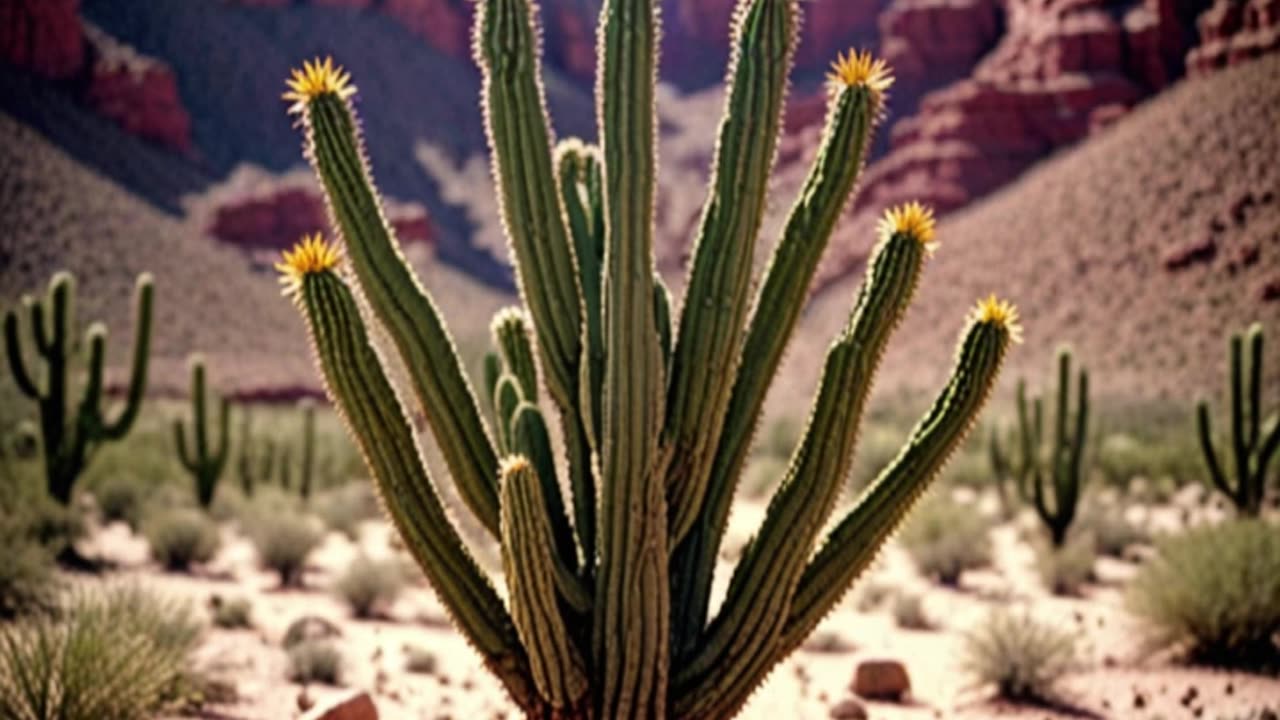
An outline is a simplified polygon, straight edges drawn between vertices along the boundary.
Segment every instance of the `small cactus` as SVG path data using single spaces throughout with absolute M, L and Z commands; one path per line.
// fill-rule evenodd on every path
M 310 499 L 313 488 L 315 469 L 315 436 L 316 416 L 315 403 L 308 399 L 299 403 L 302 416 L 302 433 L 299 451 L 300 456 L 299 495 L 304 502 Z
M 139 413 L 146 389 L 153 306 L 153 282 L 149 274 L 141 274 L 136 281 L 134 341 L 130 378 L 123 406 L 114 420 L 108 420 L 103 408 L 106 326 L 93 322 L 84 336 L 89 350 L 82 396 L 72 404 L 69 396 L 76 384 L 71 373 L 79 346 L 74 312 L 75 280 L 69 272 L 59 272 L 51 279 L 46 299 L 24 296 L 20 307 L 28 317 L 35 351 L 46 364 L 43 374 L 30 371 L 20 338 L 18 309 L 10 308 L 4 315 L 5 350 L 12 375 L 19 392 L 38 403 L 41 448 L 45 465 L 46 485 L 49 496 L 65 506 L 71 502 L 74 485 L 98 448 L 106 442 L 122 439 L 130 430 Z
M 493 326 L 497 350 L 484 360 L 483 390 L 495 431 L 491 434 L 441 315 L 405 260 L 382 211 L 360 135 L 350 77 L 329 60 L 308 63 L 292 77 L 287 95 L 305 133 L 305 151 L 325 191 L 342 246 L 309 236 L 280 263 L 285 289 L 305 318 L 328 394 L 363 453 L 390 517 L 458 627 L 529 717 L 719 719 L 735 715 L 773 668 L 798 647 L 865 568 L 970 429 L 1018 332 L 1016 310 L 992 296 L 968 317 L 950 379 L 899 455 L 825 538 L 821 536 L 847 477 L 868 390 L 889 337 L 908 307 L 933 246 L 933 212 L 912 202 L 886 214 L 851 316 L 829 350 L 806 430 L 755 538 L 743 553 L 718 612 L 709 612 L 711 581 L 729 513 L 764 399 L 803 307 L 819 260 L 853 192 L 890 79 L 884 64 L 861 52 L 840 58 L 832 74 L 827 126 L 817 158 L 761 282 L 751 276 L 800 19 L 797 0 L 738 0 L 727 105 L 683 307 L 675 309 L 653 266 L 656 154 L 655 86 L 660 32 L 656 0 L 604 0 L 599 31 L 598 147 L 555 138 L 543 105 L 536 6 L 531 0 L 479 0 L 474 37 L 497 191 L 523 307 L 498 314 Z M 501 546 L 508 599 L 504 602 L 452 524 L 416 444 L 413 417 L 424 416 L 464 504 Z M 397 396 L 382 353 L 405 368 L 411 394 Z M 565 456 L 558 464 L 548 425 L 557 420 Z M 382 352 L 372 346 L 375 333 L 391 340 Z
M 1077 404 L 1074 416 L 1070 410 L 1072 353 L 1063 348 L 1058 355 L 1057 402 L 1053 437 L 1048 448 L 1044 448 L 1043 421 L 1043 405 L 1040 397 L 1032 398 L 1029 408 L 1025 382 L 1020 380 L 1017 387 L 1018 427 L 1016 445 L 1020 455 L 1015 466 L 1006 459 L 995 434 L 991 436 L 993 464 L 1012 469 L 1020 496 L 1033 504 L 1039 517 L 1048 530 L 1053 547 L 1060 548 L 1065 544 L 1068 532 L 1075 518 L 1083 486 L 1082 458 L 1087 441 L 1089 408 L 1089 376 L 1087 370 L 1080 369 L 1077 381 Z
M 252 413 L 247 405 L 238 410 L 240 418 L 237 463 L 237 473 L 242 493 L 249 498 L 253 497 L 257 486 L 271 479 L 275 466 L 276 443 L 270 438 L 255 439 L 252 430 Z
M 196 498 L 201 508 L 208 509 L 211 505 L 229 456 L 229 400 L 224 396 L 218 401 L 216 437 L 211 437 L 206 399 L 206 368 L 202 358 L 195 356 L 190 360 L 192 413 L 190 443 L 185 423 L 180 419 L 173 420 L 173 429 L 175 442 L 181 463 L 192 476 L 195 482 Z
M 1233 333 L 1229 343 L 1230 372 L 1231 452 L 1235 466 L 1235 480 L 1233 484 L 1219 461 L 1212 436 L 1208 403 L 1202 399 L 1197 405 L 1197 424 L 1199 437 L 1212 485 L 1229 498 L 1241 516 L 1255 517 L 1260 514 L 1264 499 L 1268 467 L 1280 445 L 1280 414 L 1274 414 L 1263 423 L 1262 392 L 1261 386 L 1264 336 L 1261 324 L 1253 324 L 1245 337 Z M 1248 347 L 1248 363 L 1246 368 L 1243 356 L 1246 342 Z

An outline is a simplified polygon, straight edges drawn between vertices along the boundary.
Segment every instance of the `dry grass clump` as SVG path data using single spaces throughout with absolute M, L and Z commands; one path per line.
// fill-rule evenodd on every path
M 946 494 L 941 493 L 927 497 L 909 517 L 900 535 L 901 542 L 916 564 L 921 573 L 949 586 L 957 585 L 963 572 L 990 565 L 992 553 L 989 535 L 990 523 L 975 507 L 955 501 Z
M 187 606 L 170 602 L 135 587 L 117 587 L 98 594 L 77 594 L 59 614 L 11 625 L 0 631 L 0 718 L 57 718 L 61 720 L 92 720 L 152 717 L 160 708 L 184 702 L 198 678 L 190 668 L 189 656 L 199 638 L 200 626 Z
M 1280 665 L 1280 652 L 1274 640 L 1280 629 L 1280 527 L 1262 520 L 1247 520 L 1197 528 L 1160 543 L 1157 556 L 1144 566 L 1129 588 L 1128 603 L 1131 610 L 1146 621 L 1152 647 L 1181 647 L 1191 660 L 1208 664 L 1259 668 Z
M 186 572 L 194 565 L 207 562 L 215 556 L 220 544 L 219 530 L 213 522 L 200 511 L 187 508 L 180 508 L 157 512 L 148 520 L 145 534 L 149 543 L 152 557 L 169 571 Z
M 249 531 L 256 548 L 261 565 L 277 573 L 282 587 L 300 587 L 303 582 L 303 575 L 308 557 L 320 544 L 323 538 L 321 533 L 311 518 L 289 514 L 273 518 L 261 518 Z
M 104 523 L 123 522 L 132 530 L 137 530 L 141 525 L 146 494 L 138 481 L 128 476 L 114 476 L 99 485 L 93 494 L 101 519 Z
M 1010 701 L 1045 704 L 1055 702 L 1055 684 L 1077 666 L 1077 651 L 1075 638 L 1072 633 L 1041 622 L 1024 613 L 1018 614 L 1005 611 L 994 611 L 979 625 L 965 634 L 961 660 L 963 670 L 980 685 L 994 686 L 999 696 Z
M 381 515 L 377 499 L 369 483 L 352 482 L 333 489 L 322 491 L 312 500 L 312 505 L 317 515 L 329 529 L 342 534 L 354 542 L 359 539 L 360 526 L 363 522 L 377 518 Z
M 892 614 L 896 625 L 901 628 L 912 630 L 932 630 L 936 626 L 925 610 L 922 597 L 914 593 L 900 592 L 895 595 L 892 606 Z
M 215 594 L 210 601 L 210 608 L 213 624 L 217 627 L 223 629 L 247 629 L 253 627 L 252 616 L 252 604 L 249 599 L 243 597 L 227 599 Z
M 405 585 L 401 565 L 397 560 L 378 561 L 361 554 L 353 560 L 335 584 L 335 592 L 347 603 L 355 617 L 363 619 L 379 616 L 384 616 Z
M 1056 595 L 1071 596 L 1079 595 L 1084 586 L 1096 578 L 1094 570 L 1097 556 L 1093 535 L 1077 532 L 1071 536 L 1062 547 L 1054 547 L 1044 542 L 1037 542 L 1035 546 L 1036 556 L 1036 568 L 1046 589 Z

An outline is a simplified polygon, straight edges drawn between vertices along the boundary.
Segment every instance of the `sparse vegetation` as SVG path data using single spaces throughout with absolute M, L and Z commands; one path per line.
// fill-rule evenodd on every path
M 1157 556 L 1144 566 L 1129 588 L 1128 607 L 1146 621 L 1152 646 L 1183 648 L 1191 660 L 1211 664 L 1259 668 L 1276 665 L 1279 653 L 1273 637 L 1280 631 L 1280 528 L 1263 520 L 1240 520 L 1216 526 L 1198 528 L 1160 542 Z
M 0 718 L 57 718 L 61 720 L 94 720 L 149 717 L 164 705 L 181 701 L 197 679 L 191 669 L 189 655 L 201 632 L 188 607 L 130 587 L 116 587 L 94 594 L 78 593 L 57 617 L 43 617 L 0 628 Z
M 322 536 L 311 517 L 292 515 L 285 515 L 272 518 L 261 518 L 250 531 L 261 563 L 265 568 L 275 571 L 279 576 L 282 587 L 300 587 L 303 582 L 303 574 L 307 560 L 313 550 L 319 546 Z
M 1041 542 L 1036 544 L 1036 568 L 1046 589 L 1057 595 L 1078 595 L 1084 586 L 1095 578 L 1094 568 L 1096 563 L 1097 553 L 1093 536 L 1085 533 L 1076 533 L 1060 547 Z
M 125 523 L 131 530 L 137 530 L 140 526 L 142 519 L 145 493 L 137 480 L 128 476 L 115 476 L 100 484 L 94 492 L 95 499 L 102 521 L 106 523 L 119 521 Z
M 8 620 L 17 617 L 50 611 L 56 607 L 57 594 L 62 584 L 56 576 L 52 553 L 30 537 L 8 517 L 0 517 L 0 547 L 4 548 L 5 559 L 0 564 L 0 620 Z
M 1000 697 L 1017 702 L 1048 703 L 1055 701 L 1055 684 L 1065 675 L 1076 667 L 1078 662 L 1075 638 L 1071 633 L 1036 620 L 1024 612 L 994 611 L 978 626 L 965 634 L 961 667 L 980 685 L 993 686 Z
M 381 513 L 377 500 L 369 484 L 362 482 L 354 482 L 317 493 L 311 504 L 317 515 L 329 529 L 342 534 L 352 541 L 359 540 L 360 523 L 380 517 Z
M 246 629 L 253 627 L 252 614 L 252 603 L 246 598 L 241 597 L 227 599 L 215 594 L 210 601 L 210 606 L 212 621 L 216 627 L 224 629 Z
M 1077 533 L 1092 537 L 1096 551 L 1103 555 L 1120 558 L 1131 546 L 1150 542 L 1150 532 L 1145 527 L 1130 520 L 1126 515 L 1126 508 L 1119 504 L 1104 504 L 1096 500 L 1086 504 L 1077 524 Z
M 991 563 L 990 523 L 975 507 L 957 502 L 943 492 L 925 499 L 905 524 L 900 535 L 901 542 L 916 564 L 921 573 L 945 585 L 956 585 L 965 571 L 987 566 Z
M 193 509 L 179 508 L 172 510 L 158 510 L 147 520 L 145 532 L 153 558 L 169 571 L 188 572 L 194 564 L 205 563 L 214 557 L 220 545 L 219 529 L 205 514 Z
M 335 585 L 335 591 L 350 607 L 354 616 L 358 618 L 369 618 L 381 613 L 385 613 L 403 588 L 404 582 L 399 563 L 394 560 L 380 561 L 361 555 L 353 560 Z
M 898 627 L 913 630 L 933 630 L 934 624 L 924 609 L 923 600 L 919 594 L 906 592 L 899 592 L 893 597 L 892 612 L 895 623 Z
M 408 672 L 417 674 L 434 675 L 438 668 L 438 658 L 434 652 L 419 646 L 411 646 L 405 649 L 405 667 Z
M 336 643 L 330 640 L 307 640 L 296 644 L 287 650 L 288 656 L 287 678 L 293 682 L 301 684 L 317 683 L 336 686 L 341 686 L 344 658 Z

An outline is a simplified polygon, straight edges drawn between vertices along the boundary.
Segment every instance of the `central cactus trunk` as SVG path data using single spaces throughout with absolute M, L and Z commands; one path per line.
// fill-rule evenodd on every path
M 829 350 L 807 427 L 758 531 L 738 562 L 722 607 L 711 616 L 708 600 L 724 529 L 768 390 L 804 305 L 820 257 L 849 202 L 891 79 L 884 65 L 864 52 L 838 57 L 831 75 L 827 122 L 817 156 L 761 279 L 751 275 L 800 21 L 798 0 L 740 0 L 733 21 L 730 86 L 683 305 L 676 313 L 653 262 L 657 160 L 655 95 L 660 27 L 655 0 L 605 0 L 600 18 L 597 99 L 599 145 L 555 137 L 545 109 L 536 7 L 531 0 L 479 0 L 474 37 L 497 195 L 524 307 L 499 313 L 492 326 L 497 351 L 485 359 L 484 385 L 490 432 L 435 303 L 405 260 L 384 215 L 360 137 L 349 76 L 329 60 L 307 63 L 289 82 L 288 98 L 306 133 L 306 153 L 325 188 L 340 245 L 309 238 L 280 263 L 287 291 L 304 314 L 330 396 L 362 451 L 392 520 L 459 629 L 529 718 L 723 718 L 735 715 L 778 663 L 797 648 L 867 566 L 970 429 L 1018 332 L 1016 310 L 991 297 L 969 316 L 949 382 L 905 446 L 824 540 L 820 531 L 836 510 L 879 359 L 908 306 L 933 248 L 933 213 L 913 202 L 886 214 L 848 322 Z M 465 505 L 501 544 L 506 599 L 501 598 L 457 533 L 421 458 L 410 417 L 423 414 Z M 411 394 L 400 395 L 388 378 L 387 364 L 404 364 Z M 547 411 L 558 416 L 565 454 L 556 456 Z M 389 348 L 374 349 L 378 330 L 392 339 Z

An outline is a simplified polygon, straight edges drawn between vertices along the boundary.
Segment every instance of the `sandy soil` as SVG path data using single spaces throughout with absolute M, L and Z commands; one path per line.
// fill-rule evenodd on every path
M 1261 707 L 1280 705 L 1280 679 L 1173 665 L 1168 659 L 1143 655 L 1137 623 L 1123 610 L 1122 583 L 1137 567 L 1125 561 L 1102 559 L 1097 569 L 1099 581 L 1078 598 L 1052 597 L 1040 588 L 1029 544 L 1023 540 L 1029 516 L 994 530 L 995 563 L 991 569 L 965 574 L 960 590 L 944 589 L 920 577 L 901 548 L 890 546 L 872 573 L 870 581 L 922 594 L 934 631 L 899 630 L 887 610 L 858 612 L 857 588 L 818 630 L 812 643 L 779 667 L 745 710 L 744 719 L 826 718 L 834 705 L 851 695 L 848 686 L 858 660 L 871 657 L 903 660 L 910 672 L 913 688 L 909 703 L 865 703 L 871 717 L 884 720 L 926 718 L 1242 718 Z M 357 621 L 327 588 L 360 550 L 376 557 L 393 553 L 389 526 L 378 521 L 365 524 L 359 546 L 332 532 L 308 565 L 305 590 L 280 591 L 274 576 L 257 568 L 253 546 L 231 526 L 225 526 L 223 547 L 214 561 L 194 575 L 165 574 L 148 561 L 146 542 L 118 523 L 95 532 L 91 549 L 120 564 L 120 576 L 204 606 L 213 594 L 251 599 L 254 630 L 209 630 L 198 654 L 198 663 L 236 686 L 239 701 L 212 709 L 213 717 L 270 720 L 298 717 L 300 695 L 319 701 L 343 691 L 323 686 L 301 687 L 286 680 L 286 656 L 279 643 L 289 623 L 304 615 L 320 616 L 340 625 L 346 687 L 370 690 L 383 718 L 513 718 L 517 716 L 474 654 L 451 628 L 429 587 L 418 581 L 403 593 L 384 621 Z M 1081 640 L 1081 668 L 1061 682 L 1062 707 L 1022 707 L 990 701 L 990 689 L 974 687 L 958 666 L 963 633 L 998 606 L 1024 606 L 1037 617 L 1077 629 Z M 764 511 L 760 503 L 745 503 L 735 513 L 728 547 L 744 542 Z M 405 671 L 406 649 L 412 646 L 434 651 L 439 663 L 431 676 Z M 721 584 L 730 568 L 723 566 Z

